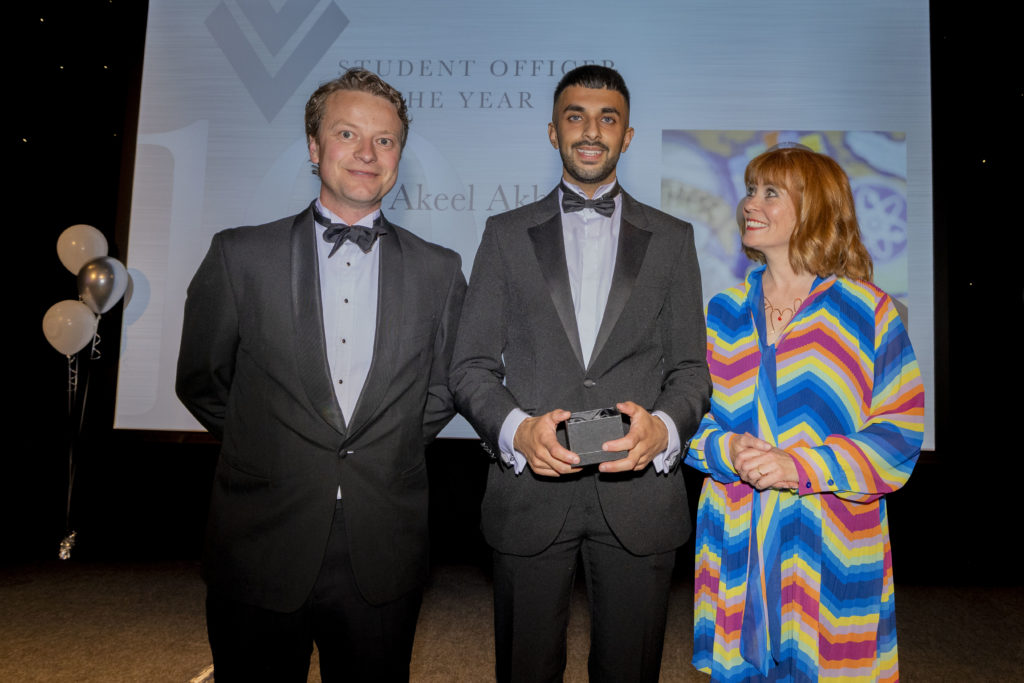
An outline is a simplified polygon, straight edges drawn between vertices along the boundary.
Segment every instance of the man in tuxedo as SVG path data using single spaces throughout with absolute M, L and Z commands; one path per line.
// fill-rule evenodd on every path
M 203 571 L 208 586 L 207 623 L 218 683 L 239 680 L 306 681 L 313 641 L 318 645 L 322 680 L 408 680 L 412 641 L 427 567 L 427 477 L 423 449 L 454 413 L 447 375 L 465 287 L 459 256 L 391 224 L 380 212 L 382 198 L 394 185 L 408 129 L 407 105 L 395 89 L 368 71 L 352 70 L 314 91 L 305 108 L 309 155 L 321 182 L 319 197 L 301 214 L 261 226 L 236 228 L 218 233 L 189 287 L 177 376 L 177 394 L 199 421 L 223 442 L 212 489 Z
M 707 408 L 711 387 L 705 360 L 705 337 L 699 272 L 690 225 L 633 200 L 616 182 L 616 164 L 634 136 L 629 124 L 629 93 L 621 76 L 609 67 L 586 65 L 567 73 L 556 88 L 549 139 L 564 161 L 562 181 L 544 200 L 489 218 L 475 261 L 457 339 L 451 379 L 457 405 L 495 455 L 482 507 L 482 529 L 494 552 L 496 659 L 498 681 L 560 681 L 564 670 L 569 599 L 579 555 L 584 570 L 591 612 L 590 681 L 658 681 L 669 589 L 676 551 L 692 531 L 679 456 Z M 574 412 L 614 407 L 631 419 L 626 435 L 603 444 L 604 452 L 627 452 L 622 458 L 586 467 L 559 439 L 556 428 Z

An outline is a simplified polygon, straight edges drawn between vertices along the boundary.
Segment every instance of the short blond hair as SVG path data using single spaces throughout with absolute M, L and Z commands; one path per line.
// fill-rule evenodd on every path
M 308 138 L 317 139 L 329 96 L 337 91 L 358 91 L 381 97 L 392 103 L 402 124 L 400 146 L 404 147 L 408 135 L 409 121 L 407 106 L 401 93 L 374 73 L 362 68 L 352 68 L 345 72 L 342 76 L 322 84 L 310 97 L 305 106 L 305 131 Z

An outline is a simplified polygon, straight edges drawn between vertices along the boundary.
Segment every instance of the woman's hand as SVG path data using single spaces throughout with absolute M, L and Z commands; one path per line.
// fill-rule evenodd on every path
M 743 481 L 760 490 L 773 489 L 795 489 L 798 485 L 798 474 L 792 456 L 767 442 L 748 433 L 735 435 L 730 441 L 730 457 L 737 472 Z

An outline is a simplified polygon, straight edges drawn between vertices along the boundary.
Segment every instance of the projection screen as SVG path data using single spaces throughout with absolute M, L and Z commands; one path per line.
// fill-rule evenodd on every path
M 115 427 L 131 429 L 188 430 L 201 429 L 174 396 L 174 376 L 186 286 L 218 229 L 261 223 L 301 211 L 317 195 L 318 181 L 310 172 L 303 129 L 303 104 L 318 84 L 355 65 L 375 71 L 405 94 L 413 121 L 397 184 L 382 206 L 390 220 L 461 253 L 467 275 L 487 217 L 545 196 L 560 178 L 559 158 L 546 139 L 553 88 L 564 72 L 584 63 L 607 64 L 622 72 L 632 93 L 631 123 L 637 133 L 618 167 L 621 184 L 638 199 L 694 223 L 705 298 L 740 280 L 751 264 L 741 255 L 734 211 L 743 192 L 741 172 L 751 157 L 778 141 L 797 141 L 834 156 L 850 175 L 864 238 L 875 260 L 876 282 L 906 305 L 909 328 L 926 386 L 926 448 L 934 448 L 932 189 L 928 6 L 926 1 L 848 3 L 829 0 L 772 3 L 666 0 L 632 3 L 450 0 L 438 3 L 388 0 L 150 0 L 127 259 L 135 290 L 124 316 Z M 446 436 L 473 436 L 465 421 L 455 420 Z

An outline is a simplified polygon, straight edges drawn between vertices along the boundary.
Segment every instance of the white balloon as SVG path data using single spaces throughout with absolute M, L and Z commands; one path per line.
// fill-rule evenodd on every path
M 93 259 L 108 255 L 108 244 L 106 239 L 100 231 L 92 226 L 84 224 L 75 224 L 64 230 L 59 237 L 57 243 L 57 253 L 62 264 L 73 274 L 77 275 L 82 266 Z
M 75 354 L 87 345 L 94 335 L 97 327 L 97 318 L 85 304 L 76 300 L 63 300 L 51 306 L 43 317 L 42 326 L 44 334 L 48 342 L 58 351 L 68 356 Z
M 124 294 L 123 293 L 124 309 L 127 309 L 132 299 L 134 292 L 134 281 L 129 271 L 126 271 L 127 277 L 127 282 Z

